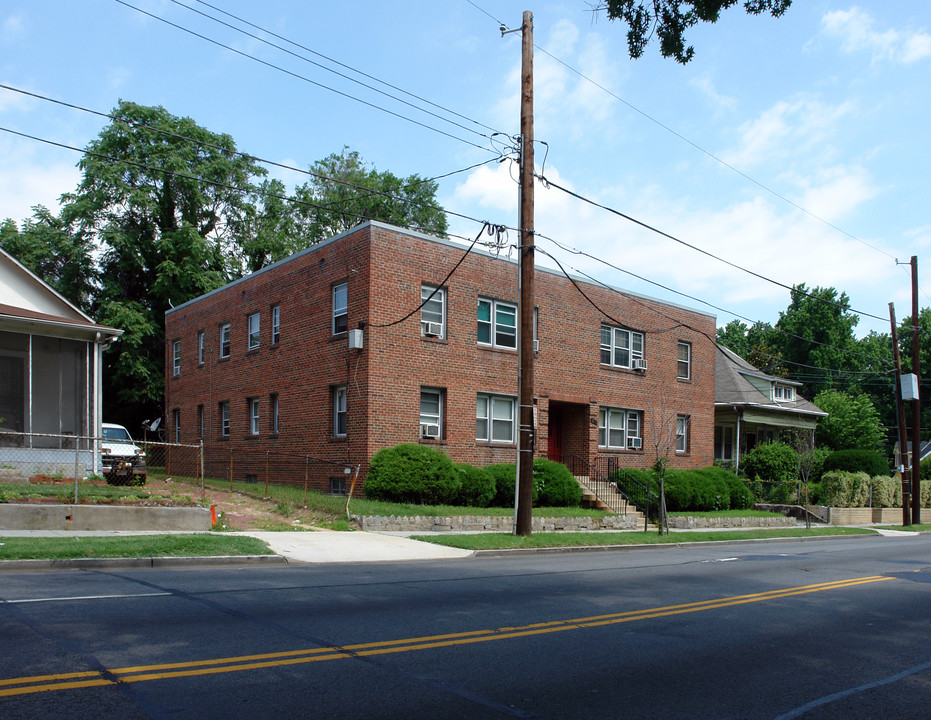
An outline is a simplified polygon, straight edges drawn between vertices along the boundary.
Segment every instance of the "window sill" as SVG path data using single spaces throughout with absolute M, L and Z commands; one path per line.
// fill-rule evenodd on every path
M 421 437 L 419 440 L 419 443 L 425 445 L 439 445 L 444 446 L 448 444 L 446 438 L 425 438 Z
M 618 366 L 608 365 L 600 362 L 599 367 L 604 370 L 637 376 L 646 376 L 648 370 L 635 370 L 630 368 Z
M 687 378 L 677 377 L 677 382 L 686 384 L 690 384 L 694 381 L 691 377 Z
M 476 447 L 506 448 L 517 448 L 517 442 L 492 441 L 476 439 Z
M 440 344 L 445 345 L 449 345 L 447 337 L 421 335 L 421 340 L 426 343 Z
M 477 348 L 481 351 L 490 352 L 500 353 L 512 355 L 517 354 L 517 348 L 510 348 L 493 346 L 480 344 L 477 344 Z

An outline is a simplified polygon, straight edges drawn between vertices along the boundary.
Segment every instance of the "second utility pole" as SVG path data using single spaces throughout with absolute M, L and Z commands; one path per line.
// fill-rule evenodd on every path
M 533 405 L 534 383 L 533 321 L 534 299 L 534 151 L 533 124 L 533 17 L 531 11 L 524 11 L 522 21 L 522 49 L 519 192 L 520 262 L 520 300 L 519 383 L 519 414 L 516 534 L 527 536 L 531 535 L 534 440 L 534 410 Z

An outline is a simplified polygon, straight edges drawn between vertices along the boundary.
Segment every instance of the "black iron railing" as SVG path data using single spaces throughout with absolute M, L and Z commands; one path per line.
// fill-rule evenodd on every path
M 573 455 L 565 458 L 566 464 L 574 476 L 587 488 L 606 506 L 614 513 L 626 515 L 630 501 L 617 483 L 608 474 L 580 456 Z

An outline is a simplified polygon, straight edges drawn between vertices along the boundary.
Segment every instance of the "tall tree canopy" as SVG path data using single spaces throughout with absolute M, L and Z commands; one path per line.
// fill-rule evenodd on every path
M 164 312 L 169 308 L 220 286 L 236 275 L 237 234 L 254 200 L 254 180 L 266 173 L 255 161 L 237 153 L 232 137 L 207 131 L 188 118 L 175 117 L 161 107 L 147 107 L 123 101 L 112 111 L 112 120 L 88 146 L 79 165 L 83 176 L 75 192 L 65 195 L 60 221 L 81 246 L 94 246 L 100 252 L 95 294 L 91 310 L 98 322 L 123 329 L 124 335 L 105 358 L 104 402 L 112 418 L 122 407 L 136 415 L 160 415 L 164 380 Z
M 877 450 L 886 437 L 879 414 L 867 395 L 830 389 L 820 392 L 814 399 L 815 404 L 829 415 L 819 420 L 816 432 L 817 445 L 828 447 L 834 450 L 856 449 Z
M 11 218 L 0 224 L 0 246 L 66 298 L 83 310 L 89 309 L 95 287 L 93 273 L 88 271 L 92 264 L 92 244 L 70 234 L 59 218 L 42 205 L 36 205 L 32 217 L 23 221 L 21 231 Z
M 446 216 L 435 197 L 438 186 L 435 181 L 422 178 L 415 174 L 402 179 L 387 171 L 380 172 L 364 163 L 357 152 L 344 147 L 340 154 L 335 153 L 311 165 L 312 179 L 296 189 L 294 209 L 302 235 L 313 243 L 347 230 L 364 220 L 377 220 L 445 238 L 447 230 Z
M 803 283 L 792 287 L 790 305 L 780 316 L 774 327 L 779 332 L 778 340 L 782 358 L 792 363 L 791 375 L 805 384 L 804 393 L 810 398 L 822 390 L 831 387 L 834 380 L 849 370 L 856 370 L 854 329 L 860 318 L 850 310 L 848 295 L 833 288 L 816 287 L 810 290 Z
M 685 32 L 700 22 L 717 22 L 722 11 L 737 4 L 739 0 L 605 0 L 594 7 L 596 11 L 604 11 L 611 20 L 624 21 L 628 27 L 627 39 L 630 57 L 639 59 L 654 34 L 659 38 L 662 57 L 673 57 L 683 65 L 694 57 L 694 47 L 686 45 Z M 781 17 L 791 4 L 791 0 L 744 0 L 743 7 L 748 14 L 758 15 L 767 12 L 774 17 Z
M 125 333 L 104 358 L 104 414 L 133 428 L 141 420 L 162 414 L 165 352 L 164 311 L 370 218 L 442 236 L 446 235 L 446 216 L 436 199 L 437 183 L 414 175 L 404 179 L 368 166 L 348 147 L 312 165 L 313 179 L 289 194 L 281 180 L 265 178 L 266 170 L 254 159 L 238 152 L 230 135 L 212 133 L 188 118 L 175 117 L 163 108 L 120 102 L 112 114 L 112 120 L 88 146 L 79 165 L 83 175 L 76 191 L 65 195 L 59 218 L 40 205 L 20 227 L 10 219 L 0 223 L 0 246 L 101 323 L 122 329 Z

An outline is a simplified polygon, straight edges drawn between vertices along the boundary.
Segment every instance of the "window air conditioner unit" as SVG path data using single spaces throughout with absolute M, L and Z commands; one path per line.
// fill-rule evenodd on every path
M 539 349 L 539 340 L 533 340 L 533 351 L 538 353 Z
M 432 336 L 437 337 L 442 336 L 442 332 L 443 328 L 442 323 L 430 322 L 425 323 L 425 329 L 424 334 L 428 336 Z
M 421 437 L 426 438 L 440 438 L 440 426 L 436 424 L 421 424 Z
M 635 370 L 647 370 L 647 361 L 642 358 L 633 358 L 631 364 L 631 368 Z
M 637 437 L 629 438 L 629 444 L 632 449 L 641 449 L 642 445 L 642 439 Z

